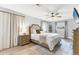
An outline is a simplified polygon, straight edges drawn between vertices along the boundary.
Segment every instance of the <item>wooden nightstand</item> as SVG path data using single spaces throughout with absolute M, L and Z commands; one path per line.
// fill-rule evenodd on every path
M 27 44 L 30 43 L 30 36 L 28 35 L 19 35 L 18 40 L 18 45 L 22 46 Z

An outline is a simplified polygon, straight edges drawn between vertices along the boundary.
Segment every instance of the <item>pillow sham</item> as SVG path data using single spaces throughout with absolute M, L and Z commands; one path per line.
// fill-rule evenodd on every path
M 39 34 L 40 34 L 40 30 L 36 30 L 36 33 Z

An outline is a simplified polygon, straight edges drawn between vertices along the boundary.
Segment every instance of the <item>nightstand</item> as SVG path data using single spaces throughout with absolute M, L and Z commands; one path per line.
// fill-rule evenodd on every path
M 30 36 L 28 35 L 19 35 L 18 40 L 18 45 L 21 46 L 25 45 L 29 43 L 30 43 Z

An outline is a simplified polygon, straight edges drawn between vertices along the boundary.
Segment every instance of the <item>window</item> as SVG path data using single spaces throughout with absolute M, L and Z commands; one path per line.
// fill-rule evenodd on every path
M 52 32 L 52 24 L 50 22 L 42 21 L 42 30 L 46 32 Z

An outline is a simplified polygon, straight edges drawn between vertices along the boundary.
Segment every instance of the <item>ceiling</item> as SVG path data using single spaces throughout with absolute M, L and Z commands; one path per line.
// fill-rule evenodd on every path
M 8 8 L 9 9 L 20 12 L 26 15 L 27 15 L 38 18 L 44 20 L 50 21 L 54 21 L 63 20 L 72 19 L 72 14 L 74 6 L 75 7 L 79 10 L 78 6 L 79 6 L 79 5 L 74 5 L 66 4 L 40 4 L 40 7 L 36 6 L 36 4 L 1 4 L 0 7 Z M 63 17 L 59 18 L 54 18 L 56 17 L 52 18 L 46 18 L 45 14 L 46 15 L 48 15 L 51 11 L 55 13 L 57 12 L 61 14 L 60 15 Z M 42 6 L 42 7 L 41 8 L 41 6 Z

